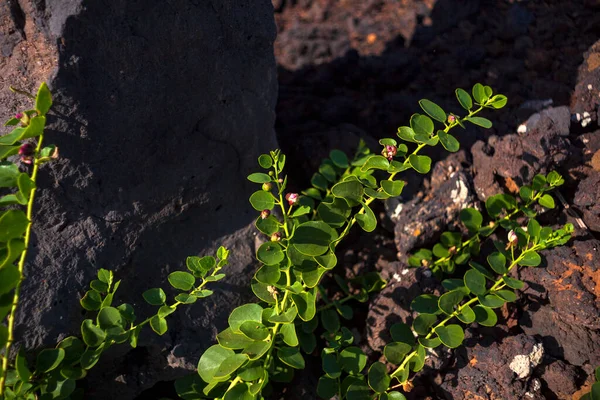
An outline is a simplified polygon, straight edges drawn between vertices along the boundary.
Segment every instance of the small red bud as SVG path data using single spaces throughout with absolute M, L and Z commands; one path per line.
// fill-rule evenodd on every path
M 270 211 L 266 209 L 262 211 L 261 210 L 261 215 L 260 213 L 261 219 L 265 219 L 269 217 L 270 215 Z
M 21 157 L 21 161 L 26 164 L 31 164 L 33 161 L 33 157 L 35 153 L 35 148 L 33 144 L 29 143 L 25 143 L 20 146 L 18 153 Z
M 455 116 L 451 114 L 451 115 L 448 116 L 448 122 L 452 124 L 453 123 L 456 121 L 456 117 Z
M 397 154 L 397 147 L 392 145 L 386 145 L 385 144 L 384 149 L 381 154 L 385 157 L 390 161 L 392 161 L 394 156 Z
M 15 118 L 20 120 L 21 119 L 23 118 L 23 113 L 20 113 L 20 112 L 16 114 L 15 117 Z
M 299 195 L 296 193 L 288 193 L 285 197 L 289 204 L 289 205 L 293 205 L 297 203 L 299 199 Z

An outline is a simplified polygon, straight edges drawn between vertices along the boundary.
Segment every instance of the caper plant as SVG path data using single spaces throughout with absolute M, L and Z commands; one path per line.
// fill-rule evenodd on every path
M 595 378 L 596 382 L 592 384 L 592 386 L 590 392 L 585 394 L 586 395 L 582 396 L 580 400 L 600 400 L 600 367 L 595 368 Z
M 228 262 L 229 251 L 221 246 L 217 252 L 217 260 L 211 256 L 197 257 L 192 255 L 186 259 L 186 266 L 190 272 L 176 271 L 168 275 L 168 281 L 173 288 L 179 291 L 171 304 L 167 304 L 167 296 L 163 288 L 152 288 L 141 294 L 148 304 L 159 307 L 155 314 L 136 324 L 136 314 L 132 305 L 125 303 L 114 306 L 116 292 L 122 281 L 115 281 L 113 272 L 105 269 L 98 269 L 97 278 L 91 281 L 90 288 L 80 301 L 81 307 L 90 312 L 97 312 L 95 318 L 85 319 L 81 325 L 81 337 L 69 336 L 58 343 L 55 348 L 42 350 L 37 356 L 34 371 L 29 368 L 22 348 L 18 353 L 12 367 L 7 370 L 4 392 L 0 399 L 53 399 L 84 398 L 83 389 L 76 387 L 76 381 L 84 378 L 90 369 L 97 364 L 103 352 L 109 349 L 112 345 L 128 342 L 131 347 L 136 348 L 142 328 L 147 325 L 160 336 L 167 332 L 168 326 L 166 318 L 182 304 L 193 304 L 197 299 L 210 296 L 213 292 L 205 287 L 208 283 L 221 280 L 225 275 L 219 272 Z
M 0 216 L 0 321 L 6 320 L 6 325 L 0 323 L 0 399 L 5 393 L 11 346 L 15 339 L 14 335 L 16 315 L 19 302 L 21 284 L 24 278 L 24 270 L 33 219 L 33 209 L 38 171 L 40 166 L 58 156 L 57 149 L 54 145 L 43 147 L 46 116 L 52 104 L 52 97 L 46 84 L 42 83 L 36 96 L 23 91 L 11 88 L 15 92 L 28 96 L 35 102 L 34 108 L 20 112 L 4 124 L 16 127 L 8 134 L 0 137 L 0 186 L 4 192 L 0 198 L 0 206 L 2 210 Z M 18 160 L 7 160 L 12 156 L 17 156 Z
M 503 108 L 507 100 L 505 96 L 494 93 L 489 86 L 477 84 L 472 89 L 473 99 L 465 90 L 457 89 L 456 94 L 459 103 L 468 113 L 463 117 L 448 112 L 427 99 L 419 102 L 425 114 L 412 114 L 409 126 L 399 127 L 397 136 L 403 143 L 399 143 L 394 137 L 380 140 L 383 150 L 380 155 L 373 155 L 363 145 L 352 160 L 339 150 L 332 151 L 311 180 L 312 187 L 303 192 L 304 196 L 287 191 L 287 177 L 283 172 L 287 157 L 278 150 L 259 156 L 258 163 L 266 171 L 251 174 L 247 179 L 262 186 L 250 198 L 250 203 L 260 214 L 256 222 L 257 229 L 266 235 L 266 241 L 257 250 L 256 257 L 261 264 L 252 281 L 252 290 L 260 301 L 238 307 L 229 315 L 228 327 L 217 335 L 218 344 L 212 346 L 200 357 L 197 375 L 182 380 L 176 385 L 179 395 L 184 398 L 251 399 L 263 398 L 262 393 L 271 381 L 290 381 L 295 370 L 305 367 L 296 321 L 307 323 L 314 319 L 317 309 L 318 286 L 324 274 L 337 266 L 336 248 L 356 223 L 367 233 L 376 229 L 377 220 L 370 206 L 373 201 L 401 195 L 405 182 L 395 177 L 401 172 L 412 168 L 419 173 L 429 173 L 432 159 L 419 153 L 426 147 L 440 144 L 450 152 L 459 151 L 459 142 L 449 131 L 468 122 L 486 128 L 492 125 L 491 121 L 476 115 L 483 110 Z M 381 180 L 373 173 L 379 170 L 390 174 Z
M 532 199 L 547 199 L 539 203 L 548 208 L 554 207 L 554 201 L 546 192 L 565 182 L 557 172 L 550 172 L 548 176 L 537 175 L 532 186 L 524 186 L 525 190 L 521 190 L 522 204 L 510 195 L 493 196 L 486 200 L 486 209 L 493 220 L 498 221 L 499 215 L 504 214 L 498 223 L 508 231 L 506 241 L 494 241 L 495 251 L 486 257 L 489 268 L 472 260 L 462 279 L 451 278 L 441 281 L 446 292 L 440 295 L 424 294 L 417 297 L 411 302 L 411 309 L 418 314 L 411 325 L 400 323 L 392 325 L 390 332 L 393 341 L 384 347 L 384 356 L 388 363 L 397 366 L 388 374 L 388 365 L 377 361 L 369 367 L 366 377 L 347 368 L 341 351 L 336 358 L 329 355 L 327 362 L 323 362 L 324 376 L 319 380 L 318 393 L 320 397 L 328 399 L 336 395 L 341 399 L 356 400 L 402 400 L 406 397 L 396 389 L 402 388 L 405 392 L 411 390 L 410 371 L 417 372 L 423 368 L 427 349 L 432 349 L 442 345 L 451 348 L 458 348 L 464 340 L 463 324 L 477 323 L 483 326 L 494 326 L 497 322 L 496 308 L 517 300 L 514 290 L 522 288 L 525 283 L 511 276 L 511 271 L 519 266 L 539 266 L 542 261 L 539 251 L 566 244 L 574 229 L 570 223 L 554 231 L 551 227 L 541 227 L 534 217 L 536 212 L 526 212 L 526 225 L 517 217 L 518 211 L 531 204 Z M 482 226 L 483 218 L 480 212 L 471 208 L 460 214 L 462 222 L 472 232 L 479 232 L 487 235 L 496 225 Z M 449 245 L 459 248 L 470 248 L 461 243 L 461 233 L 447 232 L 441 244 L 447 250 Z M 350 374 L 341 382 L 339 378 L 341 370 Z M 467 240 L 473 243 L 479 243 L 476 235 Z M 470 251 L 468 259 L 479 253 L 479 248 L 474 253 Z M 360 360 L 362 353 L 353 348 Z M 418 261 L 432 261 L 424 258 Z M 449 255 L 441 254 L 440 259 Z M 361 364 L 361 370 L 366 366 Z

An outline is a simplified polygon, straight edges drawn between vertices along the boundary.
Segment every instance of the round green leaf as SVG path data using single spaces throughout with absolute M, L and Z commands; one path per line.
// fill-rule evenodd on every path
M 257 191 L 250 196 L 249 200 L 253 208 L 259 211 L 268 210 L 272 210 L 275 204 L 274 199 L 271 193 L 261 190 Z
M 403 181 L 398 181 L 382 180 L 381 182 L 381 186 L 384 191 L 385 192 L 391 197 L 395 197 L 399 196 L 402 192 L 405 182 Z
M 64 362 L 69 363 L 80 358 L 83 353 L 85 349 L 84 344 L 79 338 L 73 336 L 63 339 L 57 346 L 65 350 L 65 357 Z
M 421 156 L 413 154 L 409 156 L 409 162 L 412 167 L 418 172 L 422 174 L 425 174 L 429 172 L 431 167 L 431 158 L 427 156 Z
M 255 275 L 255 279 L 258 281 L 268 285 L 272 285 L 276 284 L 279 280 L 281 276 L 281 272 L 278 266 L 263 265 L 259 269 Z
M 370 366 L 368 373 L 368 381 L 369 385 L 375 392 L 380 393 L 385 392 L 388 388 L 391 381 L 391 377 L 387 373 L 387 367 L 383 363 L 379 362 L 375 362 Z
M 384 157 L 380 155 L 373 155 L 368 158 L 361 168 L 361 171 L 365 172 L 374 169 L 387 170 L 390 165 L 389 160 Z M 342 197 L 344 196 L 339 196 Z
M 196 278 L 191 274 L 187 272 L 181 271 L 176 271 L 168 275 L 168 281 L 174 288 L 186 291 L 190 290 L 194 286 Z
M 26 229 L 29 222 L 24 212 L 20 210 L 8 210 L 3 213 L 0 217 L 0 242 L 7 242 L 12 239 L 19 238 L 24 234 Z
M 406 355 L 412 350 L 412 346 L 406 343 L 400 342 L 392 342 L 387 344 L 384 348 L 384 355 L 389 362 L 393 364 L 399 365 L 403 360 Z M 413 339 L 414 342 L 414 336 Z
M 176 296 L 175 295 L 175 300 L 183 304 L 192 304 L 196 302 L 197 298 L 196 296 L 191 295 L 187 293 L 181 293 Z
M 241 324 L 239 328 L 242 333 L 251 339 L 261 341 L 266 339 L 269 335 L 270 330 L 261 323 L 254 321 L 246 321 Z
M 275 233 L 279 231 L 279 223 L 275 217 L 271 216 L 264 219 L 260 217 L 257 219 L 255 224 L 258 230 L 265 234 L 270 236 Z
M 285 364 L 295 369 L 304 369 L 305 365 L 305 361 L 301 354 L 299 349 L 296 347 L 283 347 L 277 350 L 277 357 Z
M 541 261 L 541 257 L 536 251 L 530 250 L 528 250 L 523 253 L 521 258 L 518 262 L 519 265 L 526 266 L 533 266 L 535 267 L 540 265 L 542 260 Z
M 418 340 L 421 345 L 426 348 L 433 348 L 437 347 L 442 343 L 438 336 L 436 337 L 428 339 L 424 337 L 420 337 Z
M 486 288 L 486 280 L 485 276 L 476 270 L 470 269 L 465 273 L 464 277 L 464 281 L 467 288 L 472 292 L 478 295 L 482 295 L 486 293 L 487 289 Z
M 363 185 L 359 181 L 353 180 L 346 180 L 338 183 L 332 187 L 332 193 L 335 197 L 344 198 L 344 199 L 359 202 L 361 202 L 364 191 Z
M 224 360 L 231 356 L 235 355 L 234 350 L 227 349 L 219 345 L 213 345 L 206 350 L 202 355 L 199 361 L 197 370 L 201 378 L 207 383 L 211 383 Z
M 479 83 L 477 83 L 473 86 L 472 91 L 473 97 L 477 103 L 481 104 L 484 103 L 487 98 L 485 91 L 485 89 L 483 85 Z
M 254 340 L 241 333 L 234 332 L 231 328 L 228 328 L 217 334 L 217 340 L 220 345 L 225 348 L 230 349 L 243 349 L 254 342 Z
M 247 362 L 249 358 L 246 354 L 234 354 L 224 359 L 215 373 L 214 378 L 220 380 L 232 374 Z
M 15 361 L 15 368 L 19 377 L 24 383 L 28 382 L 31 376 L 31 372 L 28 367 L 26 359 L 24 355 L 23 348 L 21 348 L 17 354 Z
M 103 351 L 103 345 L 96 348 L 87 348 L 82 355 L 80 360 L 80 364 L 82 368 L 87 370 L 91 368 L 98 362 Z
M 252 173 L 246 178 L 250 181 L 254 183 L 258 183 L 260 184 L 272 181 L 271 177 L 267 174 L 263 173 Z
M 394 323 L 390 328 L 390 334 L 392 338 L 395 342 L 400 342 L 405 343 L 411 346 L 415 344 L 415 339 L 410 326 L 406 324 L 402 323 Z
M 376 228 L 377 224 L 377 220 L 374 213 L 368 205 L 363 204 L 364 214 L 358 213 L 355 217 L 359 225 L 364 231 L 368 232 L 372 232 Z
M 493 270 L 497 273 L 500 274 L 504 274 L 508 271 L 506 267 L 506 258 L 502 253 L 498 252 L 493 252 L 495 253 L 490 254 L 487 258 L 488 263 Z
M 270 155 L 263 154 L 259 156 L 258 161 L 259 164 L 262 168 L 267 169 L 271 168 L 272 164 L 273 166 L 273 161 Z
M 326 223 L 322 221 L 309 221 L 298 226 L 291 240 L 291 242 L 300 253 L 310 256 L 319 256 L 325 253 L 329 248 L 330 243 L 338 238 L 337 232 Z
M 402 393 L 395 391 L 391 391 L 393 392 L 388 392 L 381 395 L 379 400 L 406 400 L 406 398 Z
M 481 213 L 477 210 L 473 208 L 465 208 L 460 211 L 460 219 L 462 223 L 466 226 L 469 231 L 474 232 L 478 230 L 482 226 L 483 220 Z
M 435 330 L 443 344 L 450 348 L 455 348 L 461 345 L 464 339 L 464 332 L 461 326 L 454 324 L 446 326 L 440 326 Z
M 497 290 L 493 292 L 493 293 L 500 297 L 508 302 L 514 302 L 518 299 L 515 293 L 509 290 Z
M 259 304 L 251 303 L 250 304 L 246 304 L 236 308 L 232 311 L 228 319 L 229 325 L 234 332 L 241 332 L 240 328 L 243 323 L 247 321 L 251 321 L 255 322 L 262 323 L 262 316 L 263 308 Z
M 291 323 L 286 323 L 281 326 L 280 330 L 283 340 L 288 346 L 295 347 L 299 345 L 299 340 L 295 328 L 295 324 Z
M 439 297 L 434 295 L 428 294 L 424 294 L 416 297 L 411 303 L 411 309 L 419 313 L 434 314 L 438 312 L 438 303 Z
M 281 247 L 278 243 L 274 242 L 266 242 L 261 245 L 257 251 L 257 259 L 263 263 L 267 265 L 276 265 L 280 263 L 285 257 L 285 256 Z
M 434 124 L 432 120 L 427 116 L 419 114 L 412 114 L 410 121 L 410 126 L 416 135 L 420 135 L 427 136 L 431 135 L 434 131 Z
M 61 348 L 56 348 L 54 349 L 45 349 L 41 351 L 38 355 L 36 362 L 36 371 L 39 373 L 45 373 L 53 370 L 59 366 L 65 356 L 65 351 Z
M 398 128 L 397 136 L 401 139 L 406 141 L 409 142 L 416 142 L 415 137 L 415 133 L 411 128 L 406 126 L 403 126 Z
M 341 351 L 338 358 L 338 362 L 342 370 L 343 370 L 351 374 L 358 374 L 366 367 L 367 358 L 360 348 L 354 346 L 350 346 Z
M 503 95 L 499 94 L 494 96 L 489 100 L 488 105 L 492 106 L 493 108 L 498 109 L 503 108 L 507 103 L 507 97 Z
M 97 318 L 97 322 L 101 329 L 105 330 L 112 327 L 121 326 L 121 328 L 124 324 L 121 313 L 116 308 L 110 307 L 105 307 L 100 310 Z
M 372 392 L 370 387 L 366 383 L 362 382 L 356 382 L 351 384 L 348 388 L 346 398 L 348 400 L 370 400 L 372 397 Z
M 82 368 L 74 366 L 66 366 L 61 368 L 60 373 L 64 378 L 76 380 L 83 379 L 87 374 L 86 370 Z
M 498 308 L 505 304 L 505 300 L 500 297 L 493 294 L 487 294 L 489 295 L 482 296 L 478 296 L 479 301 L 483 306 L 491 308 Z
M 524 282 L 517 279 L 515 279 L 510 277 L 504 276 L 502 278 L 504 282 L 508 287 L 518 290 L 523 288 L 524 286 Z
M 153 331 L 159 335 L 162 335 L 167 332 L 168 328 L 167 322 L 166 319 L 161 317 L 157 315 L 156 315 L 150 319 L 150 325 Z
M 346 155 L 343 151 L 335 149 L 330 152 L 330 158 L 335 165 L 340 168 L 348 168 L 349 166 L 349 161 Z
M 465 110 L 470 111 L 472 107 L 472 101 L 471 96 L 464 90 L 459 88 L 455 91 L 457 99 L 458 100 L 460 104 Z
M 323 399 L 330 399 L 336 395 L 338 391 L 338 384 L 336 379 L 333 379 L 326 376 L 320 376 L 317 386 L 317 395 Z
M 530 186 L 522 186 L 519 190 L 519 194 L 522 200 L 527 201 L 533 199 L 534 192 Z
M 166 300 L 166 295 L 162 289 L 160 288 L 155 288 L 145 291 L 142 295 L 143 297 L 146 302 L 151 305 L 156 305 L 156 306 L 164 304 Z
M 413 327 L 415 331 L 420 335 L 427 335 L 431 327 L 437 320 L 437 316 L 432 314 L 419 314 L 415 319 L 413 323 Z
M 476 317 L 475 321 L 481 325 L 490 327 L 494 326 L 497 322 L 497 316 L 494 311 L 490 308 L 481 305 L 477 305 L 473 308 L 474 314 L 475 312 Z
M 437 135 L 442 145 L 447 151 L 452 152 L 457 152 L 460 148 L 460 144 L 459 142 L 453 135 L 449 134 L 442 130 L 437 131 Z
M 430 116 L 434 119 L 440 122 L 444 123 L 446 120 L 446 114 L 442 108 L 436 104 L 426 99 L 419 100 L 419 104 L 424 111 Z
M 459 305 L 463 298 L 464 298 L 465 294 L 462 290 L 457 289 L 448 292 L 440 296 L 438 303 L 440 309 L 446 314 L 451 315 L 454 311 L 455 307 Z
M 492 122 L 489 120 L 485 118 L 481 117 L 470 117 L 466 118 L 466 120 L 474 124 L 488 129 L 492 127 Z
M 100 345 L 104 341 L 106 337 L 106 333 L 102 329 L 95 325 L 91 319 L 87 319 L 82 322 L 81 329 L 82 336 L 83 340 L 87 346 L 92 347 L 96 347 Z
M 298 310 L 298 314 L 303 321 L 308 321 L 313 319 L 317 310 L 315 305 L 316 299 L 312 292 L 302 292 L 299 294 L 292 294 L 292 299 Z

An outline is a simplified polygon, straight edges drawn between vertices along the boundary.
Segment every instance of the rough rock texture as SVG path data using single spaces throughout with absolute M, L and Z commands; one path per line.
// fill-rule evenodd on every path
M 597 199 L 600 199 L 600 171 L 591 171 L 590 175 L 586 178 L 580 181 L 573 202 L 583 213 L 583 219 L 587 226 L 593 231 L 600 232 L 600 204 Z
M 494 341 L 480 337 L 469 338 L 465 340 L 465 345 L 456 351 L 457 355 L 454 367 L 445 376 L 440 388 L 446 399 L 472 399 L 481 400 L 504 399 L 523 399 L 542 400 L 546 398 L 540 392 L 541 386 L 538 380 L 528 377 L 521 380 L 516 375 L 508 366 L 515 357 L 521 355 L 529 355 L 537 343 L 535 339 L 523 334 L 507 337 L 501 341 Z
M 584 60 L 578 70 L 578 77 L 577 84 L 572 94 L 570 107 L 575 121 L 579 122 L 582 126 L 597 124 L 600 119 L 599 115 L 600 109 L 600 41 L 597 41 L 584 55 Z
M 488 197 L 501 191 L 498 179 L 513 179 L 518 186 L 529 183 L 537 173 L 546 173 L 562 165 L 570 154 L 570 143 L 566 137 L 569 135 L 570 116 L 568 107 L 548 108 L 533 115 L 519 128 L 522 135 L 511 134 L 500 137 L 492 136 L 487 143 L 480 141 L 476 142 L 471 149 L 473 157 L 473 167 L 476 173 L 474 180 L 476 192 L 480 200 L 484 201 Z
M 432 170 L 430 179 L 424 187 L 424 191 L 417 193 L 413 199 L 405 203 L 398 199 L 391 199 L 386 204 L 388 215 L 395 224 L 395 241 L 399 252 L 398 257 L 400 261 L 406 261 L 408 251 L 432 243 L 446 230 L 460 229 L 459 212 L 464 208 L 473 206 L 476 199 L 472 186 L 472 177 L 470 171 L 461 165 L 466 161 L 466 154 L 461 151 L 436 164 Z M 412 188 L 416 187 L 415 182 L 411 182 Z
M 571 247 L 558 247 L 544 253 L 546 268 L 524 268 L 520 270 L 520 278 L 529 285 L 525 293 L 529 301 L 520 320 L 520 325 L 524 332 L 541 338 L 548 354 L 576 366 L 583 366 L 588 363 L 593 366 L 600 365 L 600 241 L 593 239 L 583 241 L 575 241 Z
M 246 227 L 256 218 L 246 199 L 254 188 L 244 177 L 256 168 L 257 155 L 276 146 L 273 129 L 277 82 L 272 46 L 276 34 L 270 1 L 216 1 L 176 0 L 165 3 L 140 0 L 86 2 L 75 0 L 33 1 L 25 0 L 0 3 L 1 46 L 4 57 L 0 62 L 1 92 L 0 115 L 7 116 L 25 104 L 4 96 L 9 83 L 32 90 L 42 81 L 48 79 L 56 100 L 47 141 L 58 144 L 62 159 L 41 170 L 34 237 L 20 314 L 18 335 L 28 348 L 52 344 L 66 334 L 77 334 L 83 317 L 77 301 L 99 267 L 115 269 L 122 282 L 118 299 L 133 304 L 140 317 L 155 311 L 143 303 L 141 293 L 148 288 L 167 285 L 166 274 L 182 268 L 186 255 L 211 253 L 222 242 L 232 247 L 233 256 L 224 282 L 214 285 L 215 295 L 171 316 L 169 333 L 160 338 L 150 334 L 142 335 L 141 348 L 123 355 L 121 348 L 105 356 L 89 379 L 98 389 L 87 398 L 132 399 L 140 390 L 193 369 L 203 349 L 213 342 L 215 332 L 225 324 L 227 312 L 247 294 L 254 250 L 252 230 Z M 96 381 L 113 382 L 117 375 L 119 383 L 99 385 Z

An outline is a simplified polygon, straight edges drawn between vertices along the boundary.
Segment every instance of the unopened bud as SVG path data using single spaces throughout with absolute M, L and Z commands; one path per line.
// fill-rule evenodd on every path
M 284 181 L 284 179 L 280 178 L 278 179 L 278 183 L 282 184 Z
M 272 234 L 270 239 L 271 239 L 272 242 L 277 242 L 281 240 L 281 234 L 279 232 L 275 232 L 277 233 Z
M 267 286 L 267 290 L 271 295 L 272 297 L 276 298 L 278 294 L 278 293 L 277 289 L 273 286 L 269 286 L 271 285 Z
M 261 219 L 265 219 L 269 217 L 270 213 L 270 211 L 266 209 L 262 211 L 261 210 L 261 215 L 260 213 Z
M 20 120 L 22 119 L 24 114 L 22 113 L 17 113 L 15 116 L 16 119 Z
M 383 150 L 381 154 L 385 157 L 390 161 L 392 161 L 394 156 L 397 154 L 397 147 L 392 145 L 385 145 Z
M 447 119 L 450 124 L 454 123 L 456 121 L 456 117 L 454 115 L 450 114 Z
M 267 192 L 271 191 L 272 185 L 270 182 L 265 182 L 264 184 L 263 182 L 262 189 L 263 191 L 267 191 Z
M 285 197 L 289 204 L 290 205 L 294 205 L 294 204 L 298 203 L 299 197 L 300 196 L 296 193 L 288 193 Z
M 424 259 L 421 262 L 422 266 L 424 267 L 428 267 L 430 264 L 430 262 L 428 260 Z
M 457 248 L 456 250 L 456 246 L 453 246 L 448 249 L 449 254 L 452 255 L 456 254 Z
M 30 120 L 29 116 L 25 113 L 17 113 L 15 116 L 15 118 L 19 119 L 21 123 L 22 126 L 28 126 L 30 121 Z
M 18 153 L 21 157 L 21 161 L 26 164 L 32 164 L 33 160 L 33 157 L 35 153 L 35 148 L 33 144 L 29 143 L 25 143 L 20 146 Z
M 508 240 L 505 250 L 507 250 L 513 247 L 517 246 L 518 242 L 518 237 L 514 231 L 512 229 L 508 234 L 507 236 Z

